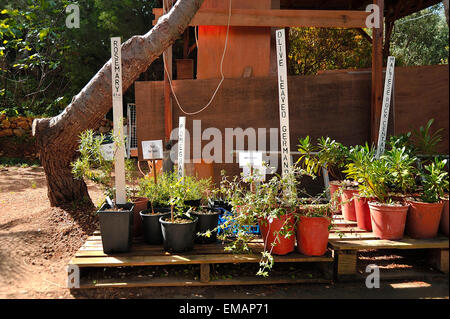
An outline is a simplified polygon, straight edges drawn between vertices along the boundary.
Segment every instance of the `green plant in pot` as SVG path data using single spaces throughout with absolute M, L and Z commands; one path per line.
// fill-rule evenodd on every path
M 343 172 L 347 174 L 347 177 L 359 183 L 363 183 L 367 177 L 368 169 L 374 159 L 375 161 L 375 150 L 367 145 L 363 146 L 359 145 L 350 148 L 349 155 L 349 162 L 346 166 L 346 170 Z M 359 191 L 354 194 L 354 209 L 358 228 L 363 229 L 368 231 L 372 231 L 372 226 L 369 207 L 368 203 L 371 198 L 364 197 Z
M 416 158 L 410 156 L 404 148 L 393 148 L 380 157 L 380 159 L 374 159 L 366 164 L 366 170 L 357 177 L 359 182 L 360 193 L 362 197 L 370 198 L 369 205 L 373 231 L 376 236 L 382 239 L 399 239 L 403 237 L 409 204 L 405 203 L 403 199 L 406 195 L 411 193 L 415 184 L 414 173 L 415 175 L 415 169 L 414 165 Z
M 413 197 L 407 200 L 410 206 L 406 224 L 406 233 L 413 238 L 421 239 L 422 238 L 431 238 L 436 237 L 438 231 L 444 204 L 442 199 L 449 188 L 448 173 L 445 169 L 447 161 L 435 158 L 433 163 L 424 166 L 424 170 L 419 173 L 421 178 L 421 187 L 417 189 L 418 196 Z
M 102 135 L 96 137 L 91 129 L 81 133 L 79 149 L 80 157 L 71 163 L 73 176 L 80 179 L 86 178 L 94 182 L 102 187 L 106 198 L 114 198 L 114 189 L 111 174 L 113 167 L 113 162 L 105 159 L 101 150 L 101 146 L 106 137 Z M 115 204 L 115 201 L 103 203 L 98 211 L 104 253 L 119 253 L 129 251 L 133 234 L 133 210 L 134 206 L 131 202 L 124 204 Z
M 298 150 L 301 154 L 297 162 L 305 169 L 308 174 L 317 175 L 321 174 L 320 170 L 323 168 L 327 170 L 331 179 L 329 187 L 330 197 L 335 200 L 340 200 L 340 193 L 336 193 L 339 189 L 344 178 L 343 170 L 348 162 L 348 155 L 349 151 L 347 147 L 340 143 L 328 137 L 322 137 L 317 140 L 317 144 L 312 144 L 309 136 L 305 136 L 307 137 L 299 139 Z
M 169 202 L 170 208 L 170 215 L 160 217 L 159 222 L 160 220 L 164 249 L 170 252 L 182 252 L 192 250 L 194 246 L 196 225 L 198 221 L 198 218 L 190 215 L 190 209 L 188 210 L 185 205 L 186 195 L 186 186 L 183 182 L 185 178 L 181 178 L 171 185 L 170 192 L 170 198 Z

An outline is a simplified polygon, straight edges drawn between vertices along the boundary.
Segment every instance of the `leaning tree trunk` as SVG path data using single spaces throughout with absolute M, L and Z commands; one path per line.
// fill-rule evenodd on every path
M 446 18 L 447 23 L 449 26 L 449 0 L 444 0 L 443 2 L 442 0 L 444 7 L 444 11 Z
M 52 206 L 60 206 L 66 203 L 90 198 L 84 181 L 73 179 L 70 163 L 74 160 L 79 141 L 79 135 L 82 131 L 96 127 L 112 106 L 111 67 L 111 60 L 109 60 L 72 101 L 61 114 L 53 118 L 37 119 L 33 122 L 33 134 L 36 138 L 36 144 L 46 176 L 48 189 L 48 197 Z M 122 63 L 123 91 L 126 91 L 142 72 L 146 71 L 150 64 L 162 54 L 184 31 L 200 7 L 204 0 L 179 0 L 166 16 L 161 17 L 156 25 L 146 34 L 142 36 L 134 36 L 122 45 Z

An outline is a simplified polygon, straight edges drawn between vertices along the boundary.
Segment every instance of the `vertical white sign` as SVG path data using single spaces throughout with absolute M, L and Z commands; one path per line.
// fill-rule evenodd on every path
M 289 115 L 288 96 L 287 69 L 286 49 L 285 34 L 285 29 L 277 29 L 276 34 L 277 60 L 278 72 L 279 109 L 280 123 L 281 149 L 282 175 L 285 175 L 289 170 L 291 166 L 290 145 Z
M 178 142 L 178 178 L 180 179 L 184 177 L 185 172 L 184 168 L 185 156 L 185 143 L 186 121 L 186 117 L 179 117 L 179 128 L 178 135 L 179 133 Z
M 395 63 L 395 57 L 389 56 L 388 58 L 386 72 L 383 100 L 381 117 L 379 131 L 378 142 L 376 156 L 378 158 L 384 153 L 388 124 L 390 108 L 392 92 L 394 83 L 393 84 L 394 79 Z
M 122 73 L 121 50 L 121 41 L 120 37 L 113 37 L 111 40 L 111 54 L 112 58 L 111 62 L 112 78 L 112 91 L 113 113 L 113 130 L 116 141 L 115 144 L 115 177 L 116 199 L 116 204 L 126 204 L 125 179 L 125 163 L 124 159 L 125 155 L 123 116 L 122 85 Z

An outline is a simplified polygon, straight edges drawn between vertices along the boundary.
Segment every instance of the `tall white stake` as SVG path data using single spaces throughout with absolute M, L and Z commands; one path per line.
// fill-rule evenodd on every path
M 282 174 L 284 175 L 288 173 L 291 166 L 290 145 L 289 115 L 288 96 L 287 69 L 286 49 L 285 34 L 285 29 L 278 29 L 276 32 L 276 41 L 277 53 L 278 79 L 279 101 L 280 131 L 281 141 L 281 152 Z
M 112 62 L 111 66 L 112 74 L 112 91 L 113 113 L 113 130 L 115 138 L 115 177 L 116 199 L 116 204 L 126 204 L 125 179 L 125 163 L 124 159 L 125 155 L 125 148 L 123 126 L 123 112 L 122 89 L 122 72 L 121 49 L 121 41 L 120 37 L 113 37 L 111 40 L 111 50 Z
M 179 133 L 178 146 L 178 178 L 180 179 L 184 177 L 185 173 L 184 167 L 185 157 L 185 141 L 186 117 L 179 117 L 179 128 L 178 135 Z

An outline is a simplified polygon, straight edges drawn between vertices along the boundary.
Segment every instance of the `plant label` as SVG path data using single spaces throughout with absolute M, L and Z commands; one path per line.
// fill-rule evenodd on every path
M 239 152 L 239 166 L 242 167 L 262 167 L 262 152 L 252 151 L 248 152 Z
M 382 109 L 381 119 L 380 123 L 378 141 L 376 156 L 378 158 L 384 153 L 388 124 L 390 108 L 392 92 L 393 90 L 394 81 L 395 61 L 395 57 L 389 55 L 388 59 L 386 71 Z
M 142 141 L 142 145 L 143 159 L 148 160 L 153 160 L 162 159 L 163 157 L 163 145 L 162 140 L 154 140 L 150 141 Z
M 184 169 L 185 155 L 185 146 L 186 124 L 186 117 L 179 117 L 178 144 L 178 177 L 179 179 L 183 178 L 185 173 Z
M 282 176 L 288 173 L 291 167 L 290 144 L 289 116 L 288 95 L 287 68 L 286 50 L 285 29 L 277 29 L 276 32 L 277 65 L 278 69 L 278 80 L 279 102 L 279 106 L 281 147 Z
M 105 160 L 110 161 L 114 160 L 114 144 L 112 143 L 107 143 L 109 144 L 104 144 L 100 145 L 100 151 L 102 155 Z
M 124 141 L 123 112 L 122 89 L 122 70 L 121 47 L 121 41 L 120 37 L 113 37 L 111 40 L 111 53 L 112 91 L 113 117 L 113 126 L 114 135 L 118 141 Z M 115 172 L 116 204 L 126 204 L 125 177 L 125 143 L 116 143 L 115 148 L 115 166 L 114 164 Z

